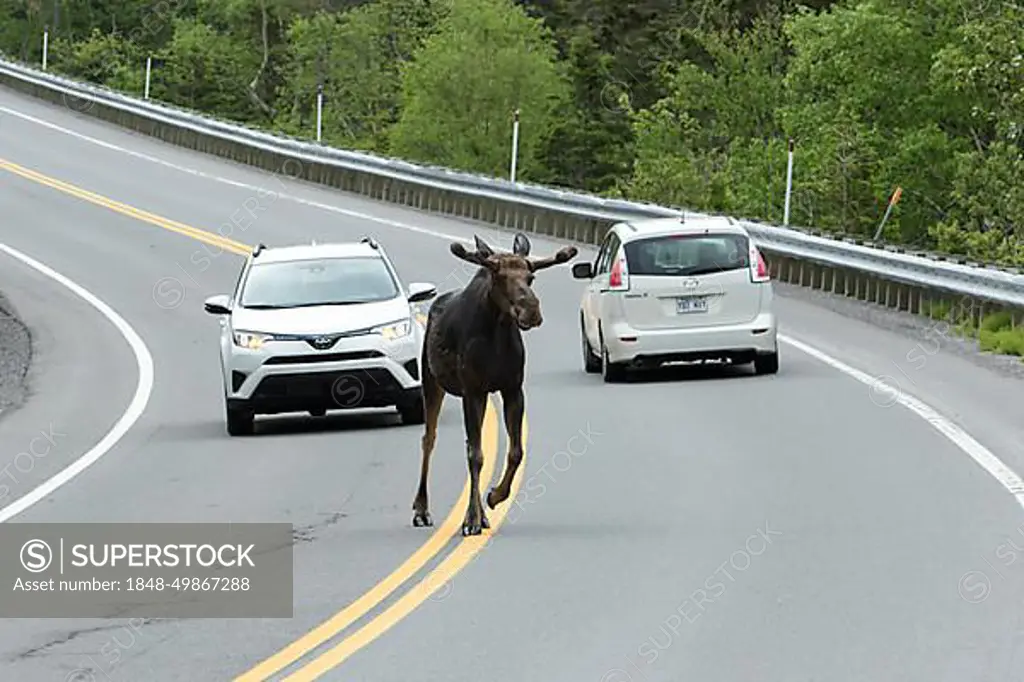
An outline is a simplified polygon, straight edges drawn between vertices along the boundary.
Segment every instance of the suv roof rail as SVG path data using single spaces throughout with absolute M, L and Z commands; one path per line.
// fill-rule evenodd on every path
M 252 256 L 257 257 L 267 247 L 261 242 L 256 245 L 257 246 L 253 249 Z
M 364 236 L 360 241 L 360 243 L 365 243 L 369 245 L 372 249 L 378 250 L 379 246 L 375 239 L 370 236 Z

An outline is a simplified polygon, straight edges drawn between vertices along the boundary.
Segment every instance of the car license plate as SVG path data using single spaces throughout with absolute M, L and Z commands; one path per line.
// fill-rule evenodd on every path
M 705 297 L 687 297 L 677 299 L 677 314 L 683 314 L 707 312 L 708 308 L 708 299 Z

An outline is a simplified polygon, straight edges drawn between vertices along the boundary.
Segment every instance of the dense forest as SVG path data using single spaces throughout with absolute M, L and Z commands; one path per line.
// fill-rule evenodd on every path
M 884 229 L 884 239 L 1004 263 L 1024 264 L 1024 6 L 998 0 L 867 0 L 863 2 L 725 0 L 199 0 L 0 0 L 0 50 L 13 59 L 40 64 L 44 26 L 49 28 L 48 69 L 141 96 L 146 58 L 153 57 L 152 98 L 304 138 L 315 136 L 317 87 L 325 88 L 323 137 L 326 144 L 507 177 L 513 110 L 521 111 L 519 179 L 616 196 L 782 223 L 788 139 L 796 143 L 791 225 L 873 236 L 897 186 L 902 195 Z

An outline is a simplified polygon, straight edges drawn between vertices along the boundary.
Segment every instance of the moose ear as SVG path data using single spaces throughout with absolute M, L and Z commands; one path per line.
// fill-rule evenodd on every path
M 518 256 L 525 257 L 529 256 L 531 249 L 531 244 L 525 233 L 520 232 L 515 235 L 513 247 L 513 253 Z
M 478 236 L 474 234 L 474 240 L 477 252 L 481 256 L 485 258 L 494 255 L 493 249 L 488 245 Z
M 483 265 L 484 258 L 478 253 L 468 251 L 462 243 L 455 242 L 450 245 L 450 252 L 460 259 L 478 265 Z

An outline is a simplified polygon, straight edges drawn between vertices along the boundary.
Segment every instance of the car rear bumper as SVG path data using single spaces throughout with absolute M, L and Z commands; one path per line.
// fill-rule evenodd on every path
M 622 322 L 615 323 L 605 330 L 604 339 L 611 362 L 628 362 L 636 364 L 658 364 L 662 362 L 687 361 L 718 358 L 730 358 L 741 361 L 750 361 L 757 354 L 777 352 L 777 322 L 774 313 L 762 313 L 748 323 L 737 325 L 700 327 L 683 329 L 637 330 Z

